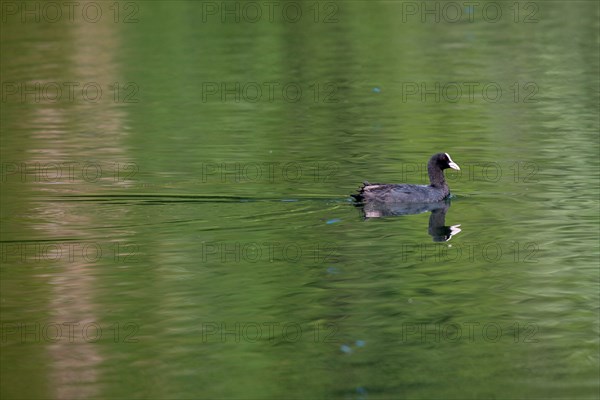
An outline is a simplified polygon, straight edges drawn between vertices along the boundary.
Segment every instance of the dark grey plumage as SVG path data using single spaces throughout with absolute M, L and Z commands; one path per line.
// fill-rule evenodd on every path
M 459 166 L 453 162 L 448 153 L 439 153 L 433 155 L 428 162 L 428 173 L 430 181 L 430 185 L 397 184 L 385 184 L 364 182 L 358 193 L 352 195 L 358 202 L 405 203 L 426 203 L 437 202 L 442 200 L 449 196 L 450 192 L 449 188 L 445 180 L 443 170 L 449 168 L 460 170 Z

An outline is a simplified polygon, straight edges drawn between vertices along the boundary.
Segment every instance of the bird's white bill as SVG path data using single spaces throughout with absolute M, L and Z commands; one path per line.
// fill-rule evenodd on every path
M 447 240 L 445 241 L 449 241 L 454 235 L 456 235 L 462 231 L 459 227 L 462 226 L 459 224 L 457 225 L 450 226 L 450 233 Z
M 460 168 L 451 158 L 448 153 L 445 153 L 448 158 L 449 162 L 449 166 L 453 169 L 458 170 L 460 170 Z

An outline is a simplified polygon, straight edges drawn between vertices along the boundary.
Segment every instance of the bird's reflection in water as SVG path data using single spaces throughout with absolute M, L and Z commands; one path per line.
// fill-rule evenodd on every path
M 428 232 L 432 237 L 434 242 L 444 242 L 449 240 L 455 235 L 461 232 L 460 225 L 445 226 L 445 220 L 446 214 L 450 206 L 450 199 L 438 202 L 430 203 L 401 203 L 368 201 L 357 205 L 360 209 L 365 219 L 399 216 L 424 213 L 425 212 L 431 212 L 429 223 Z

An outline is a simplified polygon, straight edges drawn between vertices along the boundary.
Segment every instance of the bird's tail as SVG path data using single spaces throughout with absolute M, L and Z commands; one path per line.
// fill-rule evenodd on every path
M 364 181 L 362 185 L 362 186 L 359 187 L 358 191 L 359 192 L 355 194 L 351 194 L 351 197 L 353 197 L 355 201 L 360 202 L 362 202 L 364 199 L 363 192 L 364 194 L 364 189 L 365 187 L 370 185 L 369 182 L 365 181 Z

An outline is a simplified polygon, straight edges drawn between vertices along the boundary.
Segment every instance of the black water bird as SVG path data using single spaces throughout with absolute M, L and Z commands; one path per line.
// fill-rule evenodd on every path
M 432 156 L 428 163 L 428 173 L 430 181 L 430 185 L 399 184 L 385 184 L 364 182 L 357 194 L 352 194 L 355 200 L 362 203 L 376 202 L 377 203 L 429 203 L 442 201 L 449 196 L 450 191 L 445 179 L 443 170 L 449 168 L 460 170 L 460 167 L 453 161 L 448 153 L 437 153 Z

